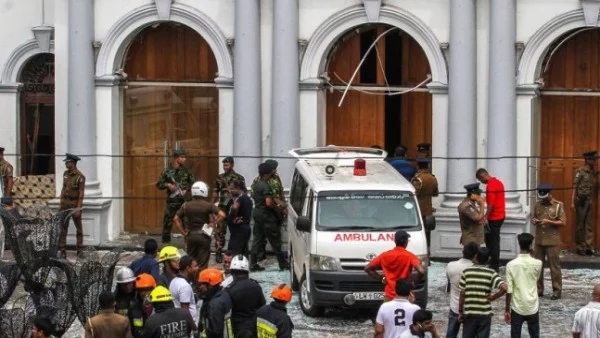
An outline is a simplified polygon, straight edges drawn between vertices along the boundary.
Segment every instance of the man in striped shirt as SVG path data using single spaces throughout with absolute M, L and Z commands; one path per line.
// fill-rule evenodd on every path
M 462 275 L 459 287 L 461 291 L 459 301 L 459 321 L 463 321 L 463 338 L 478 338 L 489 337 L 491 324 L 492 310 L 491 302 L 497 299 L 505 294 L 507 289 L 506 285 L 499 275 L 492 269 L 485 266 L 489 259 L 490 253 L 488 248 L 483 247 L 479 249 L 474 266 L 465 269 Z M 494 295 L 491 291 L 499 289 Z
M 598 337 L 598 332 L 600 332 L 600 284 L 596 284 L 592 293 L 592 300 L 584 307 L 575 313 L 572 331 L 572 338 L 594 338 Z

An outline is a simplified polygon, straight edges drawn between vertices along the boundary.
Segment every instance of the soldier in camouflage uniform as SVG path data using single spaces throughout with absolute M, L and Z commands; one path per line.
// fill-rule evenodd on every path
M 281 180 L 277 172 L 278 162 L 272 159 L 270 159 L 264 162 L 271 167 L 273 171 L 271 177 L 266 181 L 271 190 L 271 196 L 274 196 L 273 200 L 276 205 L 280 207 L 281 212 L 278 213 L 278 220 L 280 221 L 280 225 L 284 225 L 285 218 L 287 214 L 287 205 Z M 258 261 L 266 260 L 266 251 L 265 246 L 261 248 L 257 248 L 258 251 L 257 256 Z M 252 191 L 255 186 L 259 183 L 261 179 L 258 175 L 253 181 L 251 188 Z M 266 247 L 266 240 L 265 245 Z
M 222 162 L 224 172 L 218 175 L 213 191 L 212 199 L 212 203 L 218 202 L 218 208 L 226 214 L 228 214 L 227 206 L 231 195 L 229 189 L 230 184 L 234 181 L 240 182 L 242 186 L 245 186 L 245 178 L 234 170 L 234 157 L 229 156 L 224 158 Z M 226 222 L 220 222 L 214 232 L 215 239 L 216 253 L 215 258 L 217 263 L 222 263 L 222 251 L 225 244 L 227 230 L 227 226 Z
M 184 166 L 186 159 L 186 154 L 184 149 L 178 149 L 173 152 L 174 159 L 173 163 L 166 169 L 162 173 L 156 185 L 159 190 L 166 190 L 166 206 L 164 211 L 162 243 L 171 243 L 171 230 L 173 225 L 173 221 L 176 213 L 186 200 L 190 200 L 190 189 L 195 180 L 194 176 L 190 169 Z
M 0 191 L 0 197 L 12 197 L 12 190 L 14 181 L 13 180 L 13 166 L 9 162 L 4 159 L 4 152 L 5 148 L 0 147 L 0 175 L 2 191 Z
M 593 249 L 594 231 L 592 224 L 592 203 L 591 199 L 594 191 L 596 178 L 595 164 L 597 157 L 597 151 L 590 151 L 583 154 L 585 161 L 585 166 L 576 169 L 574 181 L 574 187 L 572 195 L 571 207 L 575 212 L 576 217 L 575 238 L 578 255 L 594 255 L 595 253 Z
M 64 161 L 67 169 L 63 175 L 63 185 L 60 197 L 60 205 L 59 210 L 77 209 L 81 209 L 84 197 L 85 177 L 77 168 L 77 163 L 80 159 L 78 156 L 67 153 Z M 83 232 L 81 210 L 79 210 L 72 216 L 76 229 L 76 247 L 78 255 L 81 253 L 83 242 Z M 67 219 L 63 224 L 59 244 L 60 253 L 61 258 L 66 258 L 66 239 L 70 222 Z

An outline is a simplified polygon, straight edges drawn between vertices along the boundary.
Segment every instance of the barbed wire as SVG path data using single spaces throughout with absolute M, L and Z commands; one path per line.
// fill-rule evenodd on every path
M 480 156 L 470 157 L 466 156 L 456 157 L 428 156 L 426 157 L 433 160 L 491 160 L 514 159 L 562 160 L 584 160 L 583 155 L 577 156 L 551 155 L 542 156 L 536 155 L 525 156 L 517 155 L 507 155 L 505 156 Z M 298 158 L 293 156 L 269 155 L 206 155 L 186 154 L 185 158 L 200 158 L 219 159 L 227 157 L 233 157 L 237 159 L 262 159 L 266 158 L 275 159 L 286 159 L 297 160 Z M 113 158 L 173 158 L 173 155 L 155 154 L 75 154 L 79 157 L 84 158 L 98 157 Z M 8 153 L 4 152 L 4 157 L 15 157 L 28 158 L 32 157 L 43 158 L 53 157 L 56 159 L 65 157 L 65 154 L 42 154 L 38 153 L 32 154 Z M 332 155 L 331 157 L 319 157 L 314 159 L 328 159 L 335 160 L 340 158 Z M 421 157 L 406 157 L 405 159 L 413 161 Z M 395 156 L 389 155 L 388 159 L 396 158 Z M 347 156 L 342 159 L 348 159 Z

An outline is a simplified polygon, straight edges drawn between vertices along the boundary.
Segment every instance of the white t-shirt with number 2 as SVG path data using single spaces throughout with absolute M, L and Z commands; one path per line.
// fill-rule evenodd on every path
M 421 308 L 418 305 L 410 303 L 407 299 L 395 299 L 384 303 L 379 308 L 376 319 L 376 323 L 384 326 L 384 338 L 397 338 L 412 325 L 413 314 Z

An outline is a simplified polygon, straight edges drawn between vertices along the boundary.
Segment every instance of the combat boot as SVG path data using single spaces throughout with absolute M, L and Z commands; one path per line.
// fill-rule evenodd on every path
M 290 270 L 290 266 L 289 262 L 285 259 L 284 254 L 281 252 L 277 254 L 277 258 L 279 265 L 280 271 L 286 270 Z

